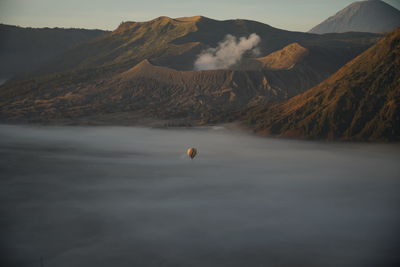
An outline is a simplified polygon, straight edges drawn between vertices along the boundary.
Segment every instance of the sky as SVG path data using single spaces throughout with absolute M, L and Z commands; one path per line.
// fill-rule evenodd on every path
M 256 0 L 155 0 L 142 1 L 126 0 L 9 0 L 0 0 L 0 22 L 2 23 L 27 27 L 65 27 L 113 30 L 123 21 L 146 21 L 160 16 L 177 17 L 200 15 L 220 20 L 240 18 L 259 21 L 281 29 L 297 31 L 307 31 L 327 18 L 354 1 L 350 0 Z M 400 0 L 384 0 L 388 3 L 400 10 Z

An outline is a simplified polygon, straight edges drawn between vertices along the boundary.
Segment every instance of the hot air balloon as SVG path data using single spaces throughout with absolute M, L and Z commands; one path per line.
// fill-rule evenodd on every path
M 192 159 L 196 156 L 197 152 L 197 149 L 195 148 L 189 148 L 187 151 L 187 155 Z

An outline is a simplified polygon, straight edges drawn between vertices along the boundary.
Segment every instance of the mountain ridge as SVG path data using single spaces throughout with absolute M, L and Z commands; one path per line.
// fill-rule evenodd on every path
M 243 117 L 255 130 L 261 134 L 286 137 L 294 137 L 351 140 L 386 141 L 400 141 L 400 29 L 397 29 L 372 47 L 345 65 L 337 72 L 317 86 L 284 102 L 273 105 L 269 107 L 263 106 L 253 107 Z
M 0 48 L 0 78 L 10 78 L 24 72 L 29 72 L 52 60 L 57 56 L 74 47 L 82 43 L 99 37 L 107 32 L 102 30 L 93 30 L 73 28 L 51 28 L 47 27 L 43 28 L 21 27 L 12 25 L 0 24 Z
M 304 33 L 281 30 L 259 22 L 247 20 L 226 20 L 220 21 L 201 16 L 187 17 L 173 19 L 168 17 L 161 17 L 145 22 L 124 22 L 115 30 L 96 41 L 81 45 L 78 49 L 69 52 L 53 64 L 44 69 L 41 73 L 66 71 L 72 68 L 88 69 L 98 67 L 105 67 L 113 65 L 125 68 L 129 65 L 132 66 L 147 58 L 149 59 L 186 54 L 190 54 L 190 61 L 194 61 L 196 54 L 189 51 L 199 52 L 206 47 L 214 47 L 228 34 L 240 37 L 255 33 L 259 35 L 262 40 L 260 44 L 261 54 L 265 55 L 280 49 L 293 42 L 302 42 L 303 46 L 314 40 L 319 41 L 319 37 Z M 194 66 L 185 65 L 184 70 Z M 181 66 L 174 66 L 175 69 Z M 326 39 L 332 38 L 328 36 Z

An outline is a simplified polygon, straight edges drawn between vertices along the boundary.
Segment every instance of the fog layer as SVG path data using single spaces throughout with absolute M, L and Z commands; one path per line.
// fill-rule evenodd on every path
M 336 144 L 279 140 L 254 137 L 220 128 L 182 130 L 168 130 L 122 127 L 44 127 L 0 126 L 0 244 L 1 266 L 40 266 L 42 257 L 43 266 L 73 267 L 132 266 L 323 266 L 394 266 L 399 263 L 398 248 L 400 217 L 400 150 L 398 145 Z M 198 155 L 192 162 L 184 153 L 188 147 L 197 147 Z

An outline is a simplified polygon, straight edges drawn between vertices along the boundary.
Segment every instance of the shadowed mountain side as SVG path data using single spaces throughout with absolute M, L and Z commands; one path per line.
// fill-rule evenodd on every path
M 87 116 L 95 114 L 109 114 L 121 112 L 138 112 L 154 118 L 163 119 L 183 119 L 200 123 L 204 123 L 203 119 L 207 119 L 211 116 L 232 110 L 236 110 L 246 106 L 282 100 L 305 90 L 313 85 L 318 78 L 316 74 L 311 71 L 307 72 L 305 68 L 300 69 L 252 71 L 219 70 L 199 71 L 179 71 L 164 67 L 152 65 L 147 59 L 127 71 L 96 83 L 82 83 L 75 86 L 68 86 L 41 88 L 15 92 L 14 88 L 5 86 L 0 94 L 1 118 L 5 120 L 10 119 L 19 119 L 45 122 L 46 120 L 69 119 L 77 119 L 81 116 Z
M 241 19 L 220 21 L 204 17 L 199 17 L 196 21 L 196 31 L 191 32 L 175 40 L 174 43 L 181 44 L 195 41 L 210 47 L 215 47 L 228 34 L 238 37 L 247 36 L 252 33 L 256 33 L 260 38 L 261 40 L 259 44 L 260 52 L 263 55 L 268 54 L 296 41 L 311 39 L 313 36 L 306 33 L 298 32 L 293 32 L 275 28 L 263 23 L 255 21 Z
M 97 30 L 75 29 L 51 28 L 24 28 L 15 26 L 0 24 L 0 78 L 9 78 L 19 73 L 31 71 L 59 55 L 63 53 L 67 50 L 87 41 L 94 39 L 106 33 L 106 31 Z
M 400 140 L 400 29 L 397 29 L 374 46 L 347 64 L 336 73 L 319 85 L 305 92 L 282 103 L 273 105 L 269 107 L 264 105 L 251 108 L 242 116 L 256 131 L 262 134 L 291 137 L 355 140 L 384 141 Z
M 367 32 L 382 33 L 389 32 L 399 27 L 400 27 L 400 12 L 399 10 L 384 2 L 379 0 L 369 0 L 365 1 L 359 1 L 353 3 L 313 28 L 308 32 L 312 33 L 316 33 L 320 34 L 338 32 Z
M 295 69 L 305 73 L 312 73 L 316 76 L 315 85 L 319 83 L 323 80 L 328 77 L 353 58 L 356 54 L 360 53 L 359 49 L 350 48 L 337 50 L 332 48 L 328 48 L 314 47 L 306 48 L 298 43 L 293 43 L 264 57 L 258 58 L 246 58 L 235 68 L 242 70 L 286 70 Z
M 318 35 L 308 35 L 298 32 L 292 32 L 274 28 L 268 25 L 254 21 L 244 20 L 236 20 L 218 21 L 203 17 L 197 17 L 196 26 L 197 30 L 175 40 L 173 42 L 181 45 L 187 41 L 197 44 L 188 50 L 178 54 L 151 59 L 155 64 L 181 70 L 192 70 L 194 62 L 202 50 L 210 47 L 214 47 L 228 34 L 235 36 L 247 36 L 252 33 L 256 33 L 260 37 L 261 41 L 258 46 L 261 55 L 266 55 L 265 58 L 272 53 L 276 54 L 284 51 L 283 56 L 287 57 L 287 51 L 291 49 L 296 49 L 295 46 L 302 47 L 307 50 L 311 49 L 322 52 L 319 56 L 334 55 L 336 61 L 341 60 L 341 64 L 336 69 L 359 54 L 369 47 L 375 42 L 379 35 L 367 33 L 354 33 Z M 251 67 L 245 63 L 244 65 L 233 67 L 240 69 L 254 69 L 254 62 Z M 326 60 L 333 60 L 330 58 L 321 58 L 321 61 Z
M 195 45 L 187 50 L 186 50 L 181 53 L 177 54 L 158 57 L 151 59 L 152 63 L 158 66 L 163 66 L 177 70 L 193 70 L 194 68 L 194 63 L 199 54 L 208 48 L 209 47 L 205 45 L 200 43 L 195 43 Z

